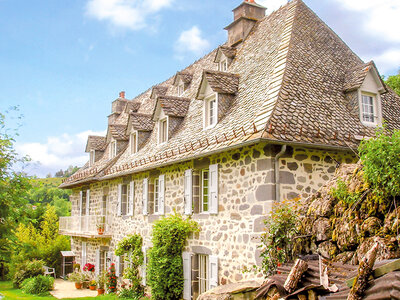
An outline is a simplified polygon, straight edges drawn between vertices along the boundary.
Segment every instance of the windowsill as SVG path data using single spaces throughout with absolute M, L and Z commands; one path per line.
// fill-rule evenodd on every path
M 365 126 L 370 127 L 376 127 L 380 126 L 379 123 L 375 123 L 363 121 L 360 122 Z
M 203 127 L 203 131 L 207 131 L 206 130 L 214 128 L 218 123 L 216 123 L 211 125 L 210 125 L 204 128 Z

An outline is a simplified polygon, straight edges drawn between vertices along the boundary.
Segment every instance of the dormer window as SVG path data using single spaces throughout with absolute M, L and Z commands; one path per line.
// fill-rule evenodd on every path
M 179 85 L 178 86 L 178 96 L 182 96 L 185 90 L 185 86 L 184 82 L 180 81 Z
M 165 118 L 159 121 L 159 142 L 160 144 L 165 143 L 168 139 L 168 118 Z
M 375 106 L 376 100 L 375 102 L 375 97 L 371 95 L 368 95 L 362 94 L 362 118 L 364 122 L 371 123 L 375 124 L 377 119 L 375 113 L 376 111 Z
M 89 165 L 92 166 L 94 165 L 95 161 L 95 150 L 91 150 L 90 152 L 90 156 Z
M 225 58 L 219 62 L 218 67 L 219 67 L 218 70 L 224 72 L 226 72 L 228 68 L 228 62 L 226 58 Z
M 204 127 L 207 128 L 215 126 L 217 124 L 218 116 L 217 118 L 218 108 L 217 101 L 218 97 L 218 94 L 214 94 L 204 99 Z
M 110 157 L 111 159 L 115 157 L 117 154 L 117 142 L 116 140 L 112 140 L 110 144 Z
M 132 154 L 136 153 L 138 149 L 137 146 L 138 142 L 137 144 L 137 134 L 138 133 L 134 132 L 130 134 L 130 153 Z

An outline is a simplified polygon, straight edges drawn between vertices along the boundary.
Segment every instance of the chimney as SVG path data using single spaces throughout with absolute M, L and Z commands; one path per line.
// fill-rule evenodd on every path
M 125 99 L 125 91 L 121 91 L 119 94 L 119 98 Z
M 248 35 L 258 20 L 262 19 L 265 15 L 266 8 L 256 3 L 255 0 L 245 0 L 243 3 L 233 10 L 234 16 L 234 21 L 224 29 L 228 31 L 228 46 L 235 46 L 241 43 Z

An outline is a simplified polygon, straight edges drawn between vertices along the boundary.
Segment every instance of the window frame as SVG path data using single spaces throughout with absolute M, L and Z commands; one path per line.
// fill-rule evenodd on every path
M 226 57 L 225 57 L 218 63 L 218 67 L 219 71 L 223 72 L 227 72 L 228 68 L 228 61 Z
M 93 166 L 95 163 L 96 159 L 95 154 L 96 156 L 96 152 L 93 148 L 91 151 L 90 149 L 90 153 L 89 166 Z
M 110 143 L 110 159 L 112 159 L 116 157 L 117 153 L 117 141 L 114 139 L 112 139 Z
M 130 154 L 134 154 L 138 152 L 138 137 L 137 132 L 131 132 L 130 137 Z
M 203 117 L 204 129 L 207 129 L 215 127 L 218 123 L 218 93 L 215 93 L 208 96 L 204 99 L 204 110 Z M 213 122 L 210 122 L 211 111 L 212 109 L 213 117 Z M 210 106 L 211 102 L 215 102 L 213 107 Z
M 155 177 L 157 178 L 154 178 L 153 187 L 154 207 L 153 205 L 153 214 L 160 214 L 160 188 L 160 182 L 159 177 Z
M 210 206 L 209 191 L 210 183 L 209 185 L 210 176 L 210 172 L 209 168 L 205 168 L 200 170 L 200 198 L 199 213 L 202 214 L 209 214 L 210 212 Z M 207 188 L 206 186 L 207 191 L 205 195 L 205 192 L 204 194 L 205 188 L 204 180 L 205 181 L 204 175 L 207 171 Z M 206 201 L 207 208 L 205 211 L 204 206 L 204 200 L 205 196 L 207 199 L 207 203 Z
M 130 195 L 130 185 L 128 184 L 122 184 L 121 189 L 121 206 L 120 210 L 121 212 L 121 216 L 127 216 L 128 214 L 128 203 Z M 125 192 L 124 194 L 124 190 L 125 188 Z M 124 210 L 125 207 L 125 212 Z M 124 200 L 125 198 L 125 202 Z
M 180 80 L 177 86 L 177 93 L 179 97 L 183 95 L 185 91 L 185 85 L 183 81 L 181 80 Z
M 210 277 L 209 270 L 210 266 L 209 265 L 209 255 L 205 254 L 197 254 L 198 264 L 199 268 L 198 277 L 198 282 L 199 294 L 201 294 L 209 290 Z
M 370 93 L 365 92 L 361 92 L 360 101 L 360 116 L 361 122 L 365 125 L 374 126 L 378 125 L 379 121 L 378 107 L 377 102 L 377 95 Z M 364 112 L 364 97 L 369 97 L 372 101 L 372 112 L 373 122 L 365 120 L 364 118 L 366 114 Z
M 163 144 L 167 142 L 168 140 L 168 133 L 169 123 L 168 116 L 164 118 L 159 120 L 158 122 L 159 136 L 159 144 Z M 164 129 L 163 124 L 165 124 L 165 131 L 164 133 Z

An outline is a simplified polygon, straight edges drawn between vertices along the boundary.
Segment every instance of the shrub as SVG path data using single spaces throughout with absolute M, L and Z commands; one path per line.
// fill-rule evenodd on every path
M 142 245 L 143 241 L 142 237 L 138 234 L 134 234 L 127 237 L 120 241 L 117 245 L 115 252 L 116 256 L 122 256 L 128 263 L 129 267 L 125 268 L 124 275 L 123 273 L 124 278 L 129 279 L 131 284 L 131 290 L 136 294 L 134 295 L 143 296 L 144 294 L 144 288 L 141 283 L 141 278 L 139 270 L 139 267 L 143 264 L 144 258 L 142 250 Z
M 119 298 L 127 299 L 131 299 L 138 300 L 142 298 L 143 297 L 143 293 L 139 294 L 133 289 L 131 288 L 129 289 L 121 289 L 118 295 Z
M 13 282 L 14 287 L 19 288 L 23 281 L 26 279 L 40 275 L 44 275 L 44 262 L 40 260 L 35 260 L 31 261 L 26 261 L 16 267 L 16 271 L 14 275 Z
M 97 284 L 99 289 L 105 289 L 105 287 L 107 280 L 107 273 L 105 271 L 101 271 L 100 275 L 98 275 L 96 281 L 97 279 Z
M 261 270 L 267 276 L 274 274 L 279 264 L 290 261 L 293 257 L 293 238 L 297 233 L 298 218 L 294 207 L 286 202 L 275 203 L 270 216 L 265 220 L 266 232 L 262 234 L 261 239 L 262 245 L 260 246 L 261 250 L 262 263 Z
M 384 194 L 388 196 L 396 196 L 400 195 L 400 161 L 399 157 L 400 151 L 400 130 L 395 130 L 391 135 L 383 128 L 377 132 L 375 139 L 363 140 L 359 148 L 361 159 L 366 180 L 371 184 L 377 194 Z
M 72 282 L 79 283 L 81 283 L 87 280 L 87 276 L 83 273 L 79 271 L 75 271 L 75 272 L 69 274 L 68 276 L 68 280 Z
M 339 178 L 337 182 L 337 187 L 335 188 L 333 187 L 330 192 L 331 196 L 346 204 L 350 205 L 355 203 L 361 196 L 359 193 L 352 193 L 348 191 L 348 187 L 346 183 L 340 178 Z
M 151 288 L 153 298 L 157 300 L 169 300 L 180 299 L 183 291 L 183 282 L 184 284 L 183 271 L 182 252 L 186 242 L 190 234 L 199 231 L 198 225 L 195 221 L 188 219 L 183 219 L 178 213 L 158 220 L 154 223 L 152 237 L 153 246 L 149 251 L 149 263 L 147 268 L 148 274 L 148 283 Z
M 21 286 L 22 286 L 23 293 L 24 292 L 28 294 L 38 295 L 42 296 L 47 295 L 49 291 L 53 289 L 54 282 L 54 278 L 49 276 L 40 275 L 35 277 L 26 279 L 23 282 Z
M 115 293 L 117 290 L 117 281 L 115 268 L 115 264 L 113 263 L 112 263 L 108 271 L 107 276 L 107 280 L 106 284 L 108 293 Z

